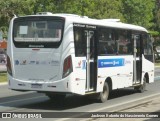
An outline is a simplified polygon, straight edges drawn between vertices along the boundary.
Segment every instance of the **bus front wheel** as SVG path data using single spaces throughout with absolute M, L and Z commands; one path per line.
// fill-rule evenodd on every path
M 143 84 L 139 86 L 133 88 L 135 89 L 135 90 L 141 93 L 143 93 L 146 89 L 146 77 L 144 77 L 143 80 Z
M 109 93 L 109 87 L 107 82 L 105 82 L 103 87 L 103 91 L 99 93 L 99 95 L 98 100 L 102 103 L 103 103 L 108 99 Z

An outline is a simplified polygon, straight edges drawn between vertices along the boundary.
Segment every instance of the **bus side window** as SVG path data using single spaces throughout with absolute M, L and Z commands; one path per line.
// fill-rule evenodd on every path
M 102 55 L 105 54 L 106 48 L 104 42 L 105 44 L 104 35 L 100 30 L 100 32 L 98 36 L 98 43 L 99 41 L 98 48 L 98 55 Z
M 133 50 L 131 39 L 132 35 L 131 37 L 131 31 L 123 30 L 118 30 L 117 35 L 118 33 L 117 47 L 118 54 L 132 54 Z
M 84 30 L 80 28 L 75 28 L 74 31 L 74 36 L 75 50 L 75 54 L 77 57 L 81 57 L 86 56 L 86 41 L 87 43 L 86 39 L 87 41 L 87 36 Z
M 153 62 L 153 47 L 151 39 L 149 36 L 150 35 L 144 34 L 143 37 L 143 49 L 145 50 L 143 50 L 145 58 L 152 62 Z
M 104 29 L 100 29 L 98 39 L 99 37 L 98 42 L 99 40 L 98 53 L 99 55 L 104 56 L 108 54 L 110 55 L 111 54 L 115 54 L 116 52 L 115 53 L 116 47 L 115 49 L 116 44 L 114 34 L 112 29 L 108 28 L 102 28 Z

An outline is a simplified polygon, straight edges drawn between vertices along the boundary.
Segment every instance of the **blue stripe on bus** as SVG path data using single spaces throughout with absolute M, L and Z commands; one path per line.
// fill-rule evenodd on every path
M 99 59 L 98 62 L 98 68 L 112 67 L 117 67 L 126 65 L 124 63 L 124 58 L 116 58 L 114 59 Z
M 125 64 L 125 59 L 123 58 L 116 58 L 114 59 L 99 59 L 98 62 L 98 68 L 102 68 L 111 67 L 118 67 L 126 65 Z M 82 69 L 86 69 L 86 60 L 82 60 Z

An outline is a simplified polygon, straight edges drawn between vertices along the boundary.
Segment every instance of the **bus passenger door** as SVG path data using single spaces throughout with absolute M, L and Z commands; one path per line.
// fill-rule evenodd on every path
M 85 31 L 87 38 L 87 46 L 86 50 L 87 48 L 86 61 L 86 66 L 87 64 L 86 68 L 87 72 L 86 73 L 86 91 L 94 91 L 96 90 L 97 74 L 97 48 L 96 50 L 97 46 L 95 45 L 98 45 L 94 42 L 96 41 L 95 37 L 95 33 L 96 32 L 87 30 Z
M 141 38 L 140 34 L 135 34 L 134 37 L 134 53 L 133 58 L 134 56 L 133 63 L 133 84 L 139 84 L 141 81 L 142 67 L 142 51 L 141 42 Z

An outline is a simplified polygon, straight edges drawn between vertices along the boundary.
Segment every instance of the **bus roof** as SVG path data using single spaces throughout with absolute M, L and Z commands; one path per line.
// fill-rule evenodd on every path
M 67 21 L 68 19 L 69 23 L 73 23 L 86 24 L 100 26 L 110 27 L 124 29 L 128 29 L 132 30 L 143 31 L 148 33 L 147 29 L 146 29 L 143 27 L 131 24 L 124 23 L 120 22 L 120 19 L 93 19 L 86 16 L 80 16 L 75 14 L 71 14 L 59 13 L 53 14 L 49 12 L 41 12 L 39 13 L 35 14 L 37 15 L 28 15 L 31 16 L 51 16 L 64 17 Z
M 148 32 L 144 27 L 139 26 L 125 23 L 120 22 L 120 19 L 95 19 L 89 18 L 85 16 L 78 16 L 80 17 L 76 16 L 67 16 L 62 14 L 61 16 L 59 13 L 59 16 L 64 17 L 69 20 L 72 21 L 73 21 L 73 23 L 89 24 L 94 25 L 109 27 L 124 29 L 128 29 L 141 31 Z

